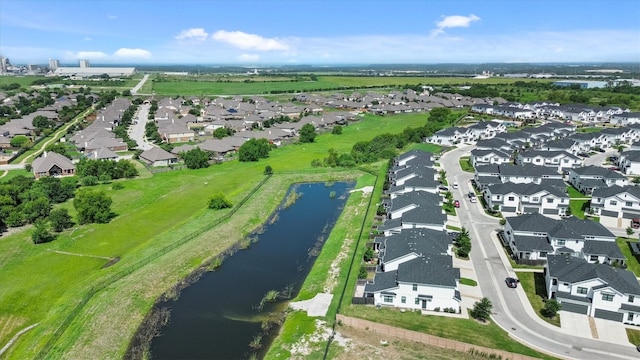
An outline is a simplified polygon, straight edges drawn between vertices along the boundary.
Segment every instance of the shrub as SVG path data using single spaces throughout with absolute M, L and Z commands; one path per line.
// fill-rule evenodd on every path
M 214 196 L 209 199 L 208 208 L 211 209 L 218 210 L 232 207 L 232 203 L 227 200 L 222 194 L 215 194 Z

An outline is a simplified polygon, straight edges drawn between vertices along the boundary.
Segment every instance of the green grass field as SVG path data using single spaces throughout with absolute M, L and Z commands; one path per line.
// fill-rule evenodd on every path
M 263 222 L 274 209 L 292 182 L 329 180 L 337 178 L 356 178 L 359 172 L 311 168 L 311 160 L 324 158 L 331 147 L 340 152 L 349 151 L 354 142 L 369 139 L 381 133 L 402 131 L 405 127 L 422 125 L 426 120 L 426 114 L 380 117 L 366 116 L 364 120 L 345 127 L 342 135 L 321 134 L 313 144 L 291 145 L 273 151 L 268 159 L 255 163 L 230 162 L 200 170 L 179 170 L 123 182 L 124 189 L 112 190 L 110 185 L 101 186 L 114 200 L 113 210 L 118 216 L 107 225 L 86 225 L 63 233 L 53 242 L 36 246 L 32 244 L 28 230 L 9 236 L 3 236 L 0 242 L 0 278 L 8 279 L 0 289 L 0 343 L 4 344 L 23 327 L 36 323 L 40 324 L 24 335 L 9 350 L 8 358 L 33 358 L 93 284 L 110 279 L 119 270 L 132 267 L 186 235 L 225 214 L 206 210 L 207 198 L 216 192 L 223 192 L 234 203 L 244 197 L 263 177 L 262 172 L 267 164 L 272 166 L 275 174 L 262 191 L 230 220 L 204 235 L 149 263 L 100 292 L 90 300 L 54 345 L 52 354 L 88 358 L 121 357 L 133 332 L 158 296 L 208 259 L 223 251 Z M 120 262 L 102 270 L 107 260 L 88 256 L 119 257 Z M 58 250 L 78 255 L 60 254 Z M 66 206 L 75 215 L 69 202 Z
M 230 78 L 225 78 L 210 76 L 203 76 L 196 79 L 184 79 L 180 78 L 172 80 L 169 76 L 166 82 L 153 82 L 152 91 L 160 95 L 227 95 L 250 94 L 267 94 L 273 91 L 292 92 L 325 91 L 338 91 L 356 88 L 385 87 L 395 87 L 405 85 L 416 85 L 420 84 L 435 85 L 492 84 L 508 84 L 513 83 L 514 79 L 495 78 L 483 79 L 458 78 L 422 77 L 370 77 L 348 76 L 317 76 L 317 81 L 301 79 L 301 81 L 291 81 L 295 78 L 279 78 L 274 81 L 272 78 L 257 78 L 241 76 Z
M 518 272 L 517 276 L 520 281 L 520 284 L 524 290 L 534 310 L 539 317 L 552 325 L 560 327 L 560 316 L 559 314 L 552 319 L 543 316 L 541 312 L 544 308 L 544 303 L 543 299 L 547 297 L 545 286 L 545 282 L 543 274 L 539 272 L 538 273 L 528 272 Z

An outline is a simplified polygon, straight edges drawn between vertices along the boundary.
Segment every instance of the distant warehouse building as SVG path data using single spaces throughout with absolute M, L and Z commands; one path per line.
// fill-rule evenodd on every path
M 596 81 L 576 80 L 562 80 L 553 82 L 553 85 L 563 87 L 578 86 L 583 89 L 602 88 L 606 87 L 608 83 L 605 81 Z
M 98 77 L 105 74 L 111 77 L 117 77 L 130 76 L 136 73 L 135 67 L 59 67 L 54 71 L 54 75 L 58 76 L 69 77 L 76 77 L 81 78 Z

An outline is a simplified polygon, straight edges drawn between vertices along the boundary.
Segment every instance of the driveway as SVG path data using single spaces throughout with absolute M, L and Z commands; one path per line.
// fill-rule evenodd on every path
M 599 339 L 603 341 L 614 343 L 622 345 L 635 345 L 630 343 L 627 336 L 626 331 L 626 326 L 621 323 L 609 320 L 594 318 L 596 326 Z M 634 329 L 638 329 L 631 327 Z
M 586 338 L 593 339 L 591 328 L 587 315 L 575 313 L 567 311 L 560 311 L 561 329 L 564 333 L 572 335 Z

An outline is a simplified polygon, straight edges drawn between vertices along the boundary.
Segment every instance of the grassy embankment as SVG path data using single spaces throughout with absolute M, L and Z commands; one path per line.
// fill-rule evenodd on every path
M 553 325 L 560 327 L 560 314 L 556 315 L 553 319 L 543 316 L 541 311 L 544 309 L 545 304 L 543 300 L 546 296 L 545 282 L 544 275 L 540 272 L 536 273 L 532 272 L 518 272 L 517 276 L 520 281 L 520 284 L 524 290 L 536 314 L 542 319 Z
M 133 267 L 184 236 L 225 214 L 206 210 L 206 201 L 211 194 L 221 191 L 235 203 L 242 198 L 263 178 L 262 171 L 268 163 L 276 173 L 260 193 L 253 197 L 230 221 L 154 260 L 100 292 L 87 303 L 53 347 L 53 355 L 100 358 L 121 356 L 137 326 L 158 296 L 208 259 L 220 253 L 264 221 L 282 198 L 289 184 L 296 181 L 320 181 L 357 177 L 359 173 L 310 168 L 311 159 L 323 159 L 331 147 L 340 152 L 349 151 L 354 142 L 371 139 L 377 134 L 400 131 L 408 126 L 418 126 L 425 122 L 426 114 L 409 115 L 381 117 L 367 116 L 364 121 L 346 126 L 342 135 L 325 134 L 318 136 L 315 144 L 293 145 L 274 150 L 269 159 L 256 163 L 232 162 L 197 171 L 181 170 L 123 182 L 124 190 L 111 190 L 109 185 L 102 186 L 114 200 L 113 211 L 119 215 L 110 224 L 83 226 L 63 233 L 52 243 L 34 246 L 27 231 L 4 237 L 0 243 L 0 278 L 17 280 L 4 283 L 0 292 L 0 323 L 4 331 L 0 335 L 0 343 L 4 344 L 22 328 L 35 323 L 40 324 L 21 337 L 9 351 L 10 358 L 31 358 L 36 355 L 93 284 L 108 280 L 119 271 Z M 111 267 L 101 269 L 108 260 L 94 257 L 65 255 L 53 251 L 64 251 L 81 255 L 101 256 L 106 258 L 119 257 L 120 261 Z M 70 209 L 73 215 L 73 207 L 68 203 L 61 205 Z

